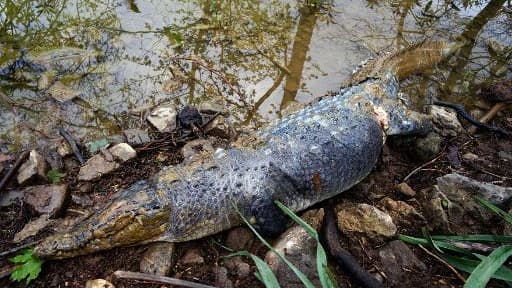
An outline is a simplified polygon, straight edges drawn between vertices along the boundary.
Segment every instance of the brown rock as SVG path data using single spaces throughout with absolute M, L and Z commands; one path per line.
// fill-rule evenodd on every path
M 373 206 L 364 203 L 355 205 L 350 203 L 347 203 L 340 208 L 337 215 L 338 230 L 345 232 L 359 232 L 371 237 L 378 236 L 391 237 L 395 235 L 397 231 L 397 229 L 390 215 L 380 210 Z
M 80 169 L 78 177 L 78 180 L 83 181 L 87 181 L 94 180 L 99 178 L 103 175 L 108 173 L 120 167 L 118 163 L 114 161 L 108 161 L 104 158 L 102 154 L 96 154 L 87 161 Z
M 150 245 L 143 255 L 140 262 L 140 271 L 144 273 L 159 275 L 163 276 L 168 275 L 175 261 L 175 243 L 161 242 L 159 243 L 155 243 Z
M 49 216 L 48 214 L 44 214 L 38 218 L 27 223 L 20 232 L 16 233 L 14 237 L 13 242 L 18 243 L 22 241 L 31 236 L 33 236 L 46 227 L 51 223 L 51 220 L 49 220 Z
M 39 186 L 32 186 L 25 189 L 24 192 L 25 203 L 31 206 L 37 213 L 42 214 L 49 214 L 50 218 L 56 216 L 61 210 L 64 203 L 68 196 L 67 185 L 41 185 Z
M 181 259 L 181 263 L 184 264 L 200 264 L 204 263 L 204 259 L 200 254 L 200 253 L 199 249 L 195 248 L 194 248 L 186 251 L 184 256 Z
M 20 168 L 17 176 L 17 180 L 20 185 L 25 184 L 31 181 L 46 181 L 47 177 L 46 175 L 48 168 L 45 158 L 39 154 L 36 150 L 32 150 L 29 155 L 28 159 Z
M 416 193 L 406 182 L 401 182 L 403 183 L 398 184 L 398 188 L 401 193 L 408 196 L 413 197 L 417 194 Z
M 92 280 L 88 280 L 86 283 L 85 288 L 115 288 L 115 286 L 109 282 L 103 279 L 96 279 Z
M 244 227 L 238 227 L 231 230 L 228 235 L 225 242 L 225 245 L 235 251 L 239 251 L 248 250 L 251 245 L 252 245 L 254 238 L 254 237 L 253 233 L 246 228 Z

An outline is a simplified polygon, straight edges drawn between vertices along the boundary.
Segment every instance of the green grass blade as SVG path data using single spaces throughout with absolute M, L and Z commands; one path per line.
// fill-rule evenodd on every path
M 436 244 L 438 248 L 440 248 L 456 252 L 470 256 L 472 256 L 471 252 L 465 249 L 456 246 L 450 243 L 442 241 L 435 240 L 431 240 Z M 413 237 L 405 235 L 399 235 L 398 238 L 400 240 L 407 243 L 417 245 L 431 246 L 431 243 L 426 239 Z M 432 236 L 433 239 L 436 236 Z
M 434 240 L 439 240 L 458 241 L 481 242 L 497 242 L 506 244 L 507 243 L 512 243 L 512 236 L 499 235 L 481 234 L 477 234 L 473 235 L 433 235 L 430 237 Z
M 471 274 L 474 270 L 481 262 L 480 260 L 472 260 L 446 254 L 438 255 L 446 261 L 451 265 L 457 269 Z M 500 280 L 508 281 L 512 281 L 512 271 L 509 267 L 502 266 L 495 272 L 492 278 Z
M 240 256 L 245 256 L 251 258 L 255 264 L 258 270 L 256 276 L 267 288 L 279 288 L 280 286 L 277 279 L 274 274 L 270 267 L 269 267 L 267 263 L 257 256 L 252 254 L 247 251 L 242 251 L 235 253 L 231 254 L 227 257 Z
M 512 245 L 503 245 L 494 250 L 490 255 L 480 262 L 480 263 L 473 271 L 470 276 L 467 280 L 464 288 L 484 288 L 494 273 L 504 264 L 508 257 L 512 255 Z M 512 274 L 509 276 L 512 277 Z
M 422 233 L 424 237 L 429 243 L 429 245 L 439 252 L 440 253 L 444 253 L 432 239 L 426 227 L 422 227 Z
M 241 218 L 242 220 L 256 236 L 265 246 L 279 257 L 297 276 L 305 286 L 307 288 L 315 288 L 311 281 L 307 278 L 307 276 L 303 273 L 292 263 L 270 245 L 255 229 L 245 218 L 241 213 L 238 208 L 239 207 L 234 207 Z
M 319 243 L 319 239 L 317 231 L 312 227 L 285 205 L 278 201 L 274 201 L 275 204 L 288 216 L 294 221 L 299 224 L 302 228 L 304 228 L 307 233 Z
M 490 211 L 496 214 L 501 217 L 510 224 L 512 224 L 512 216 L 511 214 L 504 211 L 498 207 L 496 206 L 488 200 L 482 197 L 478 196 L 474 196 L 474 199 L 480 204 Z

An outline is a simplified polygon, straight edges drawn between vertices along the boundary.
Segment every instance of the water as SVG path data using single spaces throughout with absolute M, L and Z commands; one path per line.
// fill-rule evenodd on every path
M 118 134 L 124 129 L 143 126 L 146 113 L 159 104 L 170 102 L 179 105 L 194 105 L 206 101 L 218 103 L 227 107 L 234 125 L 256 128 L 279 116 L 282 109 L 292 102 L 305 103 L 339 88 L 342 81 L 347 78 L 358 64 L 382 51 L 390 51 L 423 41 L 470 39 L 459 55 L 436 69 L 402 82 L 402 90 L 417 107 L 435 97 L 472 105 L 479 88 L 498 79 L 510 77 L 512 16 L 503 11 L 504 0 L 480 1 L 373 1 L 347 0 L 325 1 L 316 6 L 300 1 L 244 1 L 240 0 L 178 1 L 66 1 L 58 0 L 36 1 L 5 1 L 0 4 L 0 69 L 25 54 L 30 60 L 42 53 L 53 53 L 58 48 L 77 47 L 95 58 L 79 58 L 75 66 L 62 71 L 52 68 L 45 73 L 24 66 L 8 77 L 0 77 L 0 147 L 2 151 L 29 147 L 54 145 L 58 139 L 58 128 L 63 127 L 82 142 Z M 49 88 L 58 80 L 80 96 L 68 101 L 54 101 Z

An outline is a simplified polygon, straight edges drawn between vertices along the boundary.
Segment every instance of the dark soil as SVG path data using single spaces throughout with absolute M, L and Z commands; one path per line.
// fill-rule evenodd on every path
M 501 150 L 512 154 L 512 145 L 510 139 L 501 139 L 491 134 L 482 133 L 481 137 L 473 138 L 466 135 L 457 138 L 445 140 L 443 153 L 434 162 L 415 173 L 408 182 L 416 192 L 432 187 L 437 177 L 453 172 L 457 172 L 482 181 L 492 182 L 504 186 L 512 186 L 512 163 L 497 156 Z M 71 259 L 46 262 L 38 279 L 31 283 L 29 287 L 83 287 L 88 279 L 102 278 L 112 282 L 117 287 L 169 287 L 158 284 L 132 280 L 119 280 L 112 275 L 115 270 L 139 271 L 139 258 L 146 248 L 141 246 L 116 249 L 92 255 L 78 257 Z M 384 147 L 381 159 L 373 173 L 359 185 L 337 197 L 335 203 L 346 201 L 362 202 L 377 206 L 380 198 L 387 196 L 395 200 L 403 200 L 421 212 L 420 199 L 404 196 L 396 188 L 403 178 L 424 162 L 414 160 L 414 155 L 408 155 L 400 145 L 388 145 Z M 164 166 L 178 163 L 182 160 L 178 148 L 165 139 L 156 145 L 149 146 L 147 150 L 139 150 L 137 159 L 126 164 L 123 168 L 93 184 L 85 190 L 90 190 L 85 196 L 90 198 L 91 205 L 80 205 L 70 202 L 68 207 L 77 210 L 86 210 L 105 202 L 113 193 L 128 186 L 135 181 L 149 177 Z M 188 248 L 197 247 L 205 260 L 203 264 L 183 265 L 179 260 L 172 271 L 173 277 L 213 285 L 217 283 L 215 268 L 222 266 L 223 256 L 230 254 L 221 245 L 225 240 L 227 232 L 177 246 L 177 260 Z M 418 257 L 428 268 L 426 272 L 412 271 L 403 271 L 403 287 L 459 287 L 463 284 L 446 266 L 417 247 L 410 246 Z M 11 242 L 14 236 L 34 215 L 20 202 L 0 210 L 0 251 L 5 251 L 19 245 Z M 359 235 L 342 235 L 342 245 L 356 257 L 364 268 L 373 273 L 380 274 L 385 279 L 378 257 L 377 251 L 385 242 L 371 241 Z M 235 287 L 263 287 L 252 273 L 241 280 L 232 272 L 228 275 Z M 420 236 L 422 227 L 429 224 L 422 221 L 417 221 L 411 225 L 398 227 L 401 234 Z M 76 171 L 71 171 L 65 180 L 73 194 L 84 195 L 84 191 L 83 183 L 76 183 L 75 176 Z M 353 287 L 351 280 L 336 264 L 331 263 L 342 287 Z M 504 117 L 500 117 L 497 124 L 512 131 L 512 114 L 509 110 Z M 261 243 L 255 241 L 249 251 L 264 258 L 266 250 Z M 478 162 L 470 162 L 462 160 L 461 156 L 469 151 L 481 157 Z M 23 287 L 26 285 L 12 283 L 6 278 L 0 280 L 0 287 Z M 52 232 L 46 231 L 37 236 L 27 239 L 24 243 L 39 239 Z M 10 265 L 5 256 L 0 262 L 0 267 L 6 267 Z M 491 282 L 491 286 L 500 287 L 500 283 Z M 251 261 L 251 270 L 256 271 Z M 326 203 L 320 203 L 317 207 L 322 207 Z

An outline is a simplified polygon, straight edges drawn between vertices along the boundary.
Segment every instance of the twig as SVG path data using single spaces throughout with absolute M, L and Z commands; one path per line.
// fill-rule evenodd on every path
M 480 122 L 483 123 L 487 123 L 494 118 L 497 113 L 502 110 L 507 106 L 507 103 L 503 102 L 499 102 L 501 103 L 496 103 L 484 116 L 479 119 Z M 479 127 L 473 126 L 468 129 L 469 134 L 475 134 L 478 128 Z
M 327 207 L 323 210 L 325 211 L 325 216 L 323 232 L 329 252 L 335 258 L 337 262 L 342 268 L 345 271 L 349 274 L 354 281 L 362 287 L 375 288 L 385 287 L 368 272 L 361 267 L 356 259 L 347 251 L 341 247 L 337 228 L 335 224 L 334 215 L 332 211 L 332 207 Z
M 12 265 L 14 266 L 11 266 L 0 268 L 0 279 L 1 279 L 10 275 L 16 268 L 16 266 Z
M 85 162 L 84 159 L 77 145 L 76 141 L 72 138 L 70 134 L 62 128 L 60 129 L 59 130 L 59 134 L 64 137 L 71 147 L 75 156 L 82 166 Z
M 114 275 L 119 278 L 138 280 L 149 281 L 153 282 L 169 284 L 183 287 L 198 288 L 216 288 L 213 286 L 207 285 L 188 281 L 174 278 L 156 275 L 141 273 L 137 272 L 123 271 L 119 270 L 114 272 Z
M 418 245 L 424 252 L 433 257 L 437 260 L 446 265 L 461 281 L 465 283 L 466 281 L 466 279 L 452 266 L 444 260 L 435 254 L 431 252 L 427 249 L 422 246 L 423 245 Z
M 16 172 L 28 157 L 29 153 L 29 151 L 24 151 L 18 158 L 14 164 L 13 166 L 2 179 L 0 182 L 0 192 L 2 192 L 4 188 Z
M 1 252 L 0 253 L 0 257 L 4 257 L 3 256 L 15 253 L 20 250 L 28 247 L 33 246 L 39 243 L 41 240 L 38 241 L 30 242 L 14 248 Z
M 407 175 L 402 181 L 404 182 L 408 180 L 409 178 L 420 170 L 429 165 L 435 162 L 444 155 L 444 151 L 431 160 L 423 164 L 416 168 Z

